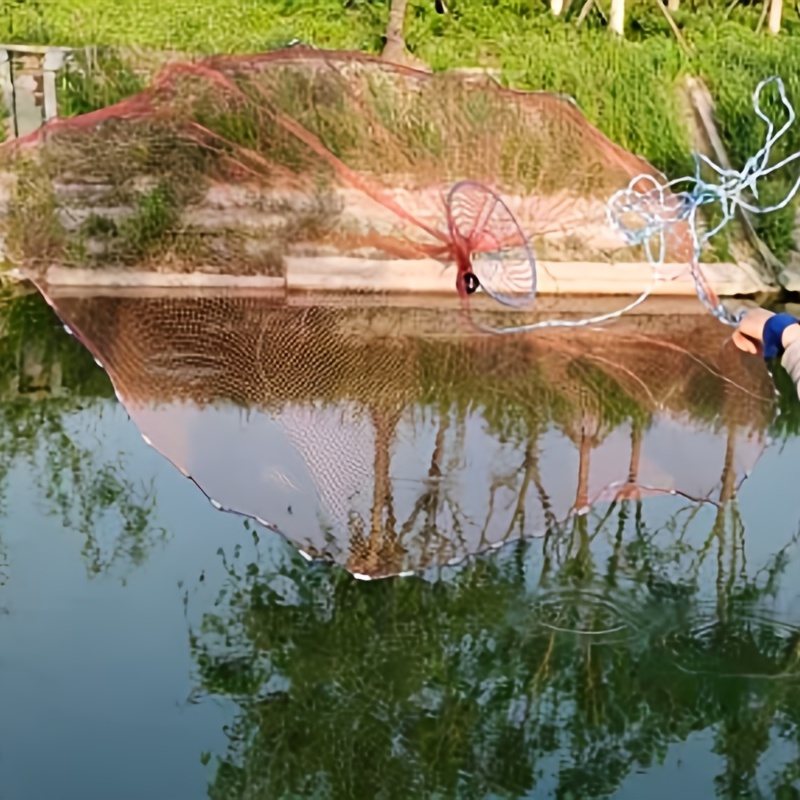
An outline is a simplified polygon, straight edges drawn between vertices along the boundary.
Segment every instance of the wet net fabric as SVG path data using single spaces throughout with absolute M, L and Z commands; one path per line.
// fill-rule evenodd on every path
M 646 260 L 645 246 L 631 243 L 605 219 L 608 199 L 638 176 L 662 177 L 650 164 L 619 147 L 588 122 L 571 99 L 547 93 L 511 91 L 491 81 L 461 74 L 429 75 L 359 54 L 293 48 L 251 57 L 219 57 L 166 67 L 150 89 L 117 105 L 73 119 L 54 121 L 20 147 L 41 147 L 39 184 L 28 186 L 28 194 L 40 198 L 48 185 L 55 187 L 48 200 L 58 211 L 59 236 L 21 235 L 17 250 L 26 263 L 59 261 L 85 264 L 134 263 L 158 269 L 233 269 L 246 273 L 282 274 L 289 259 L 315 259 L 333 275 L 344 263 L 429 262 L 430 270 L 452 269 L 453 279 L 474 267 L 485 289 L 497 299 L 530 298 L 534 291 L 533 260 L 605 263 Z M 686 263 L 693 246 L 686 221 L 678 221 L 668 230 L 665 260 Z
M 676 318 L 673 314 L 632 315 L 611 329 L 545 333 L 532 337 L 494 337 L 457 333 L 458 306 L 423 308 L 286 304 L 283 300 L 245 296 L 213 297 L 70 296 L 52 290 L 48 297 L 64 321 L 107 369 L 120 398 L 148 441 L 193 479 L 217 506 L 254 517 L 278 530 L 309 555 L 334 559 L 353 572 L 376 577 L 453 561 L 522 536 L 536 536 L 566 524 L 571 515 L 602 501 L 675 493 L 694 501 L 725 502 L 761 453 L 774 409 L 773 392 L 763 364 L 736 351 L 710 314 Z

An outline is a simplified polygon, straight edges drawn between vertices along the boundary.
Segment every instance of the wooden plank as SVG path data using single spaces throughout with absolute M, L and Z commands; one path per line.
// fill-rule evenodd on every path
M 242 275 L 194 272 L 188 273 L 176 273 L 123 269 L 94 269 L 51 266 L 45 274 L 44 283 L 57 286 L 116 287 L 140 287 L 223 288 L 228 287 L 270 289 L 285 287 L 285 280 L 280 277 L 260 275 Z M 26 277 L 23 270 L 21 276 Z
M 455 289 L 455 271 L 431 259 L 407 260 L 388 260 L 332 256 L 312 258 L 290 257 L 286 259 L 287 288 L 291 291 L 452 293 Z M 538 295 L 609 295 L 636 296 L 653 284 L 653 267 L 648 263 L 626 263 L 538 262 Z M 731 263 L 702 264 L 705 275 L 717 293 L 723 296 L 767 293 L 776 289 L 763 282 L 753 269 Z M 660 274 L 665 277 L 653 286 L 652 294 L 671 296 L 692 296 L 696 294 L 695 284 L 685 264 L 667 264 L 660 267 Z

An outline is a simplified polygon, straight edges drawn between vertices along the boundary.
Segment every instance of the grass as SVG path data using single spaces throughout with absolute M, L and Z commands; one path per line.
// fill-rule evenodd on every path
M 33 43 L 56 43 L 69 46 L 102 44 L 109 45 L 138 45 L 149 48 L 209 54 L 255 51 L 274 48 L 296 37 L 314 42 L 322 47 L 341 47 L 374 50 L 381 46 L 380 30 L 387 14 L 384 6 L 355 1 L 343 10 L 343 3 L 329 0 L 320 3 L 264 2 L 260 0 L 226 0 L 220 3 L 209 0 L 136 0 L 130 3 L 111 0 L 45 0 L 29 2 L 9 6 L 5 13 L 0 12 L 0 40 Z
M 136 72 L 121 54 L 110 48 L 102 48 L 94 51 L 91 61 L 86 53 L 78 52 L 70 69 L 61 70 L 58 91 L 59 115 L 66 117 L 79 115 L 104 107 L 112 105 L 120 100 L 133 95 L 145 88 L 147 82 L 144 76 Z
M 379 52 L 388 17 L 389 0 L 169 0 L 11 0 L 0 13 L 0 41 L 69 45 L 123 45 L 206 54 L 258 51 L 279 46 L 295 38 L 328 48 L 351 48 Z M 495 62 L 528 54 L 536 56 L 541 39 L 558 38 L 563 32 L 575 29 L 580 2 L 575 2 L 564 20 L 553 20 L 545 0 L 448 0 L 449 15 L 436 14 L 433 1 L 412 0 L 406 20 L 406 36 L 410 47 L 436 66 Z M 725 3 L 685 2 L 675 18 L 689 41 L 714 38 L 726 23 L 754 30 L 760 13 L 760 5 L 740 4 L 726 17 Z M 653 1 L 629 0 L 627 11 L 627 37 L 635 42 L 672 38 L 669 26 Z M 800 23 L 793 8 L 785 3 L 784 30 L 787 35 L 800 32 Z M 597 15 L 590 15 L 581 31 L 590 33 L 603 27 Z
M 654 2 L 629 2 L 626 40 L 613 40 L 595 15 L 576 28 L 577 3 L 564 20 L 552 18 L 544 1 L 500 0 L 482 3 L 465 0 L 452 0 L 449 15 L 437 15 L 429 0 L 413 0 L 405 22 L 408 48 L 438 71 L 456 67 L 491 66 L 499 69 L 502 82 L 515 88 L 553 91 L 573 96 L 589 120 L 613 140 L 645 158 L 672 178 L 692 172 L 691 149 L 678 90 L 685 75 L 700 75 L 712 89 L 721 136 L 735 166 L 741 166 L 761 145 L 765 129 L 754 117 L 750 97 L 759 80 L 774 73 L 784 78 L 792 99 L 800 106 L 800 20 L 787 4 L 781 37 L 754 33 L 761 7 L 740 4 L 726 18 L 723 4 L 685 3 L 675 18 L 693 49 L 688 55 L 681 49 Z M 280 46 L 295 38 L 323 48 L 350 48 L 374 53 L 381 50 L 389 1 L 347 0 L 193 0 L 120 2 L 116 0 L 26 0 L 0 16 L 0 39 L 73 45 L 94 44 L 135 46 L 195 54 L 262 51 Z M 88 85 L 94 78 L 77 78 L 61 90 L 66 114 L 90 110 L 135 92 L 143 80 L 122 63 L 113 64 L 113 51 L 106 51 L 105 73 L 117 76 L 98 85 Z M 793 249 L 793 210 L 789 209 L 755 220 L 759 234 L 780 258 Z M 761 198 L 771 201 L 787 190 L 796 175 L 775 176 Z M 782 153 L 800 150 L 800 125 L 788 135 Z M 722 253 L 728 244 L 721 238 L 718 243 Z
M 179 223 L 179 207 L 170 184 L 160 182 L 156 187 L 138 197 L 133 216 L 124 220 L 120 227 L 120 234 L 127 243 L 127 249 L 134 255 L 141 258 L 172 229 Z
M 34 260 L 46 263 L 56 261 L 63 253 L 67 237 L 58 215 L 58 204 L 47 167 L 30 160 L 19 160 L 15 166 L 17 177 L 12 203 L 6 222 L 6 243 L 9 253 L 15 253 L 25 262 Z
M 8 128 L 10 120 L 10 109 L 6 107 L 2 97 L 0 97 L 0 145 L 4 142 L 8 134 Z

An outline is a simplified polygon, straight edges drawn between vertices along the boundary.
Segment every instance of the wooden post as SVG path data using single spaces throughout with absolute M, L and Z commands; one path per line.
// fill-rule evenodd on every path
M 611 0 L 608 26 L 613 33 L 619 36 L 624 36 L 625 4 L 625 0 Z
M 8 114 L 8 119 L 4 121 L 7 126 L 8 132 L 12 138 L 15 136 L 16 130 L 15 120 L 16 114 L 14 99 L 14 95 L 13 78 L 10 53 L 5 49 L 0 48 L 0 101 Z
M 64 61 L 64 53 L 60 49 L 54 48 L 50 48 L 45 52 L 43 63 L 43 106 L 44 120 L 46 122 L 58 116 L 57 91 L 56 93 L 57 79 L 56 72 L 62 68 Z
M 769 34 L 776 35 L 780 33 L 783 7 L 783 0 L 773 0 L 769 3 L 768 26 Z

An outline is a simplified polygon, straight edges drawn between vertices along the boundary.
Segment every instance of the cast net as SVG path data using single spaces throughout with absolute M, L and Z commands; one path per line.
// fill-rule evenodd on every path
M 90 114 L 54 122 L 13 147 L 19 181 L 9 239 L 15 258 L 27 265 L 62 263 L 84 266 L 131 265 L 154 269 L 219 271 L 282 276 L 296 268 L 336 278 L 337 272 L 363 270 L 378 277 L 388 268 L 407 272 L 409 289 L 416 289 L 417 276 L 438 276 L 445 270 L 463 298 L 478 287 L 505 306 L 528 305 L 552 263 L 569 264 L 579 274 L 587 265 L 647 262 L 646 246 L 607 224 L 607 200 L 627 184 L 643 190 L 664 178 L 650 164 L 608 140 L 565 96 L 507 90 L 491 80 L 462 74 L 427 74 L 362 55 L 296 47 L 260 55 L 220 57 L 166 66 L 150 88 L 118 104 Z M 685 266 L 693 254 L 689 222 L 680 218 L 665 229 L 662 261 Z
M 695 176 L 668 181 L 646 162 L 616 145 L 586 120 L 572 100 L 551 94 L 511 91 L 490 80 L 459 74 L 431 75 L 361 54 L 296 47 L 260 55 L 218 57 L 166 66 L 150 88 L 118 104 L 90 114 L 54 122 L 9 148 L 18 180 L 6 237 L 13 256 L 23 264 L 134 265 L 151 269 L 216 271 L 281 276 L 291 285 L 291 274 L 315 275 L 334 285 L 341 272 L 362 271 L 377 289 L 386 270 L 407 274 L 408 289 L 421 289 L 446 269 L 463 300 L 479 289 L 504 306 L 528 308 L 543 276 L 560 292 L 547 264 L 568 264 L 572 274 L 595 267 L 580 292 L 607 278 L 596 267 L 620 270 L 627 264 L 652 265 L 639 276 L 640 285 L 619 291 L 637 298 L 597 317 L 580 320 L 524 320 L 499 325 L 492 316 L 471 319 L 493 333 L 592 324 L 614 318 L 642 302 L 660 282 L 688 276 L 702 302 L 721 321 L 734 323 L 701 262 L 708 241 L 739 213 L 767 213 L 791 202 L 800 180 L 778 204 L 758 206 L 759 181 L 793 164 L 798 153 L 773 161 L 773 150 L 795 119 L 780 79 L 762 81 L 753 97 L 756 117 L 766 125 L 764 146 L 739 170 L 725 169 L 698 155 Z M 788 117 L 780 126 L 761 108 L 764 90 L 775 92 Z M 713 207 L 716 215 L 704 220 L 702 211 Z
M 456 330 L 461 311 L 457 300 L 410 308 L 373 301 L 287 301 L 282 297 L 234 295 L 148 296 L 144 293 L 44 289 L 63 321 L 106 369 L 123 404 L 146 439 L 199 486 L 217 507 L 248 515 L 283 533 L 307 555 L 335 560 L 356 574 L 377 577 L 449 563 L 518 538 L 559 532 L 577 514 L 611 501 L 642 500 L 664 524 L 657 512 L 727 503 L 762 451 L 775 411 L 774 392 L 762 361 L 741 354 L 726 337 L 726 329 L 692 303 L 656 299 L 609 327 L 540 332 L 537 336 L 488 336 Z M 591 303 L 570 318 L 593 314 Z M 542 309 L 543 318 L 559 309 Z

